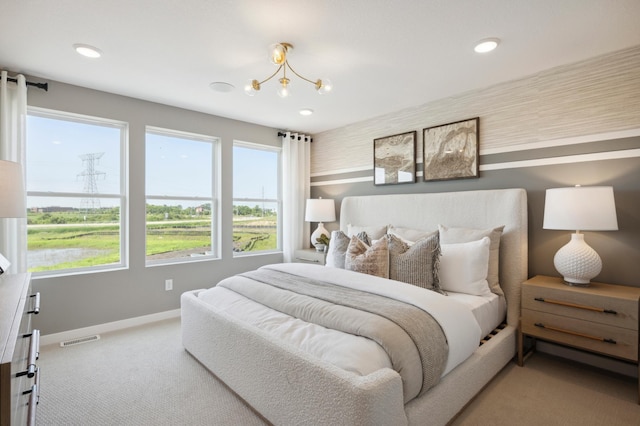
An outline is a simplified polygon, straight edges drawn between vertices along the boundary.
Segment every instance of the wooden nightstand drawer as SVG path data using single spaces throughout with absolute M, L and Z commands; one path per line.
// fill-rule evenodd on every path
M 564 284 L 561 278 L 542 276 L 536 276 L 523 283 L 522 290 L 520 323 L 518 337 L 518 365 L 523 366 L 525 356 L 523 344 L 524 336 L 534 337 L 531 351 L 535 350 L 535 342 L 537 338 L 633 362 L 640 368 L 639 357 L 639 344 L 640 288 L 592 282 L 588 287 L 577 287 Z
M 527 285 L 523 287 L 522 302 L 522 310 L 527 309 L 595 322 L 638 331 L 638 294 L 627 295 L 624 287 L 612 288 L 596 283 L 592 284 L 586 292 L 584 288 L 572 287 L 562 284 L 562 288 L 556 285 L 551 286 L 544 283 L 536 283 L 536 285 Z
M 325 263 L 326 253 L 318 251 L 314 248 L 309 249 L 303 249 L 295 250 L 294 257 L 294 262 L 299 263 L 311 263 L 315 264 L 324 265 Z
M 522 309 L 521 326 L 524 334 L 591 351 L 632 361 L 638 361 L 638 332 L 634 330 L 564 316 L 544 312 Z

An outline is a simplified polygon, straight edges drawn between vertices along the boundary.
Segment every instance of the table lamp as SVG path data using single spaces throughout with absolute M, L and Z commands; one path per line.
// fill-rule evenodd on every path
M 618 230 L 613 188 L 609 186 L 599 186 L 583 187 L 578 185 L 574 187 L 546 189 L 543 228 L 558 230 L 577 230 L 571 236 L 571 240 L 554 255 L 554 264 L 556 269 L 564 278 L 565 283 L 572 285 L 588 286 L 591 279 L 598 275 L 603 267 L 599 254 L 584 241 L 584 235 L 579 231 L 595 231 Z
M 323 222 L 331 222 L 336 220 L 335 211 L 335 203 L 333 199 L 320 199 L 307 199 L 306 206 L 305 221 L 310 222 L 318 222 L 318 226 L 311 236 L 311 244 L 319 251 L 324 250 L 325 244 L 317 242 L 318 238 L 322 235 L 329 237 L 329 232 L 323 227 Z
M 22 168 L 19 163 L 4 160 L 0 160 L 0 218 L 22 218 L 26 217 L 26 212 L 25 195 L 23 181 Z M 10 263 L 0 252 L 0 275 L 10 267 Z

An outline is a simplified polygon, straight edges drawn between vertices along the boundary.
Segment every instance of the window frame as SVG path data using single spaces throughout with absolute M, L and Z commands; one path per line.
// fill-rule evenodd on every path
M 282 167 L 283 163 L 282 154 L 282 147 L 268 145 L 237 140 L 234 140 L 232 148 L 239 147 L 264 151 L 268 151 L 277 153 L 277 199 L 241 198 L 236 198 L 234 192 L 234 188 L 232 184 L 232 202 L 231 207 L 233 216 L 233 211 L 236 201 L 245 202 L 254 202 L 259 203 L 264 202 L 275 203 L 277 207 L 277 247 L 271 250 L 267 250 L 244 252 L 232 252 L 234 258 L 239 257 L 265 255 L 277 253 L 282 253 L 283 235 L 283 221 L 282 217 L 283 207 L 283 174 Z M 235 161 L 235 153 L 233 153 L 233 161 Z M 233 238 L 233 228 L 232 233 Z
M 221 141 L 220 137 L 148 125 L 145 128 L 145 156 L 144 160 L 145 168 L 145 187 L 144 191 L 145 205 L 145 241 L 144 248 L 145 267 L 151 267 L 214 260 L 220 260 L 221 234 L 221 211 L 220 207 L 221 181 Z M 158 136 L 162 136 L 185 139 L 205 143 L 210 143 L 212 149 L 211 168 L 211 197 L 193 196 L 181 196 L 154 194 L 148 194 L 146 184 L 146 164 L 147 160 L 146 153 L 147 135 L 151 133 Z M 194 257 L 182 257 L 151 260 L 147 259 L 147 216 L 146 207 L 149 200 L 194 201 L 211 202 L 211 253 Z
M 62 121 L 115 128 L 120 129 L 119 154 L 119 184 L 119 194 L 92 194 L 92 198 L 119 200 L 120 214 L 119 231 L 120 249 L 120 261 L 116 263 L 68 269 L 32 272 L 33 278 L 43 278 L 72 275 L 76 275 L 117 270 L 128 269 L 129 265 L 129 196 L 128 189 L 129 169 L 128 158 L 129 136 L 129 123 L 124 121 L 111 119 L 32 106 L 27 106 L 27 116 L 34 116 Z M 79 192 L 34 191 L 26 190 L 26 197 L 66 198 L 85 198 L 87 193 Z M 26 167 L 30 166 L 28 157 L 25 161 Z M 28 135 L 25 144 L 29 144 Z M 25 186 L 29 188 L 28 181 Z M 27 238 L 27 251 L 28 249 L 28 236 Z M 30 225 L 26 225 L 27 231 Z

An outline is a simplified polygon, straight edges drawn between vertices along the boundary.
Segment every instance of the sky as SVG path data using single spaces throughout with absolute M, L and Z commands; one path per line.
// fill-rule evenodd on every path
M 119 194 L 120 178 L 119 160 L 121 153 L 121 132 L 126 132 L 125 126 L 62 120 L 29 114 L 27 121 L 27 191 L 83 193 L 95 183 L 96 191 L 101 194 Z M 189 135 L 148 133 L 146 143 L 145 183 L 147 195 L 166 196 L 189 196 L 206 197 L 210 196 L 216 174 L 212 172 L 212 157 L 215 152 L 211 141 L 215 141 L 215 137 L 206 137 L 210 142 L 195 140 Z M 235 146 L 233 163 L 234 197 L 243 198 L 277 198 L 277 153 L 273 151 L 248 149 L 243 146 Z M 79 207 L 82 196 L 72 198 L 28 197 L 28 207 L 63 206 Z M 118 201 L 114 199 L 100 199 L 102 207 L 118 205 Z M 174 203 L 163 200 L 162 204 L 200 205 L 200 202 L 181 201 Z

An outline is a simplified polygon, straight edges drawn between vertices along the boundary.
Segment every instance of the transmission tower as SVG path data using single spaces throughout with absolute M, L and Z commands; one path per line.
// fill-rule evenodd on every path
M 88 195 L 81 199 L 81 209 L 86 212 L 100 208 L 100 199 L 93 196 L 93 194 L 98 194 L 97 181 L 98 177 L 105 177 L 106 173 L 96 170 L 95 166 L 99 161 L 99 159 L 104 155 L 104 152 L 99 153 L 93 153 L 80 155 L 84 168 L 82 172 L 77 175 L 77 177 L 82 176 L 84 181 L 84 193 Z

